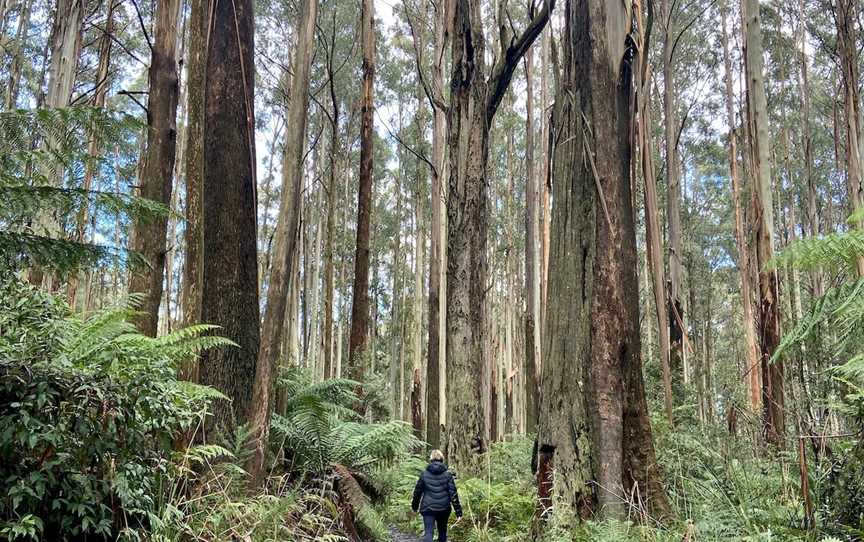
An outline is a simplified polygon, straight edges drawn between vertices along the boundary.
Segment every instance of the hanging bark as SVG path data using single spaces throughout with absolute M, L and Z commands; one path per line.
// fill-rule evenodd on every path
M 525 277 L 526 307 L 525 324 L 526 344 L 524 369 L 526 378 L 526 431 L 530 433 L 536 432 L 538 420 L 539 380 L 538 374 L 541 363 L 541 344 L 540 310 L 542 297 L 540 279 L 541 256 L 540 245 L 540 180 L 535 171 L 534 150 L 533 59 L 533 50 L 529 50 L 525 57 L 526 85 L 526 125 L 525 154 L 526 176 L 525 253 Z
M 447 454 L 452 462 L 468 464 L 472 454 L 486 450 L 484 414 L 480 385 L 484 361 L 484 336 L 486 318 L 488 197 L 487 168 L 489 145 L 489 128 L 518 63 L 547 23 L 554 0 L 545 0 L 539 11 L 533 13 L 527 28 L 518 37 L 511 35 L 506 1 L 499 4 L 500 39 L 501 49 L 487 78 L 485 64 L 485 42 L 479 0 L 456 0 L 453 11 L 453 28 L 451 82 L 451 101 L 448 111 L 448 143 L 450 155 L 448 214 L 447 321 Z
M 259 349 L 259 305 L 257 272 L 254 121 L 254 12 L 251 0 L 213 3 L 209 12 L 203 121 L 202 189 L 203 231 L 201 321 L 220 326 L 219 334 L 232 340 L 238 347 L 205 351 L 200 362 L 200 383 L 216 388 L 232 401 L 218 401 L 211 406 L 213 424 L 227 432 L 251 418 L 252 399 Z
M 758 0 L 745 0 L 743 4 L 745 27 L 745 68 L 748 98 L 747 102 L 753 159 L 752 167 L 757 184 L 753 196 L 754 212 L 757 237 L 757 255 L 756 262 L 759 275 L 759 297 L 760 301 L 759 340 L 761 350 L 763 425 L 766 441 L 782 448 L 785 435 L 784 389 L 784 370 L 782 361 L 770 362 L 780 339 L 780 325 L 778 280 L 776 271 L 767 267 L 774 254 L 774 219 L 767 104 L 763 71 L 763 53 Z
M 730 177 L 735 220 L 735 237 L 738 255 L 738 268 L 743 316 L 742 325 L 745 335 L 745 354 L 746 368 L 745 373 L 749 386 L 750 405 L 754 412 L 758 412 L 761 403 L 760 390 L 760 366 L 751 296 L 752 289 L 749 272 L 750 266 L 745 220 L 741 202 L 742 196 L 741 182 L 738 167 L 737 137 L 732 76 L 732 64 L 727 25 L 728 6 L 725 6 L 721 17 L 724 60 L 725 101 L 728 127 L 729 163 Z
M 147 144 L 140 169 L 139 196 L 169 206 L 172 198 L 173 172 L 177 142 L 176 119 L 179 94 L 179 78 L 177 60 L 179 0 L 160 0 L 156 6 L 154 40 L 149 71 L 149 95 L 147 117 Z M 168 218 L 164 216 L 151 219 L 136 219 L 130 238 L 130 248 L 142 255 L 148 265 L 131 271 L 128 292 L 144 294 L 139 315 L 134 318 L 135 325 L 144 335 L 157 336 L 159 307 L 162 298 L 165 263 Z
M 348 376 L 359 382 L 364 380 L 367 341 L 370 327 L 369 269 L 370 265 L 370 233 L 373 181 L 373 131 L 375 59 L 374 5 L 372 0 L 362 0 L 361 27 L 362 67 L 360 157 L 357 226 L 354 265 L 354 278 L 351 315 L 351 327 L 348 357 L 349 367 Z
M 538 493 L 541 499 L 564 504 L 584 516 L 598 510 L 611 517 L 625 517 L 623 494 L 635 499 L 657 514 L 666 514 L 669 509 L 659 476 L 649 422 L 641 366 L 638 303 L 637 255 L 630 182 L 631 78 L 629 59 L 631 10 L 624 4 L 593 0 L 566 1 L 564 10 L 563 73 L 558 89 L 553 117 L 555 141 L 549 295 L 557 303 L 549 305 L 545 335 L 538 455 Z

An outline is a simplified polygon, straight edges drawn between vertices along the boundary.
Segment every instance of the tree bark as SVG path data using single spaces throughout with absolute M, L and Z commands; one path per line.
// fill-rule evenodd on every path
M 149 95 L 147 117 L 147 144 L 140 169 L 139 196 L 170 206 L 173 184 L 173 172 L 177 142 L 176 119 L 179 94 L 179 78 L 177 62 L 178 17 L 178 0 L 160 0 L 156 7 L 154 38 L 149 75 Z M 130 248 L 134 251 L 140 253 L 148 265 L 131 271 L 128 291 L 144 295 L 140 315 L 134 318 L 135 325 L 144 335 L 157 336 L 159 308 L 162 297 L 165 263 L 168 218 L 164 216 L 146 220 L 136 219 L 130 238 Z
M 860 146 L 862 142 L 859 79 L 859 66 L 856 22 L 858 18 L 858 0 L 835 0 L 833 10 L 837 34 L 837 51 L 839 55 L 844 108 L 846 145 L 846 173 L 850 212 L 857 213 L 862 207 L 862 171 Z M 864 277 L 864 257 L 858 257 L 857 262 L 858 277 Z M 855 225 L 862 227 L 862 220 Z
M 563 74 L 558 89 L 553 120 L 555 148 L 549 296 L 559 302 L 549 305 L 545 336 L 538 457 L 538 492 L 541 503 L 561 503 L 584 516 L 597 509 L 607 516 L 624 517 L 626 513 L 621 495 L 635 496 L 655 514 L 668 514 L 669 507 L 660 480 L 655 456 L 641 370 L 636 240 L 630 183 L 631 81 L 627 36 L 631 28 L 631 15 L 628 5 L 597 0 L 567 0 L 564 11 Z
M 751 406 L 754 412 L 758 412 L 761 404 L 760 387 L 760 367 L 751 296 L 752 289 L 749 272 L 750 264 L 744 213 L 741 206 L 742 192 L 741 182 L 738 168 L 736 118 L 735 120 L 732 64 L 727 25 L 727 14 L 728 8 L 724 5 L 723 13 L 721 14 L 725 77 L 725 101 L 728 127 L 729 163 L 730 177 L 735 218 L 735 237 L 738 255 L 738 268 L 743 316 L 742 325 L 745 335 L 745 348 L 746 374 L 749 385 L 749 395 Z
M 187 58 L 187 112 L 185 170 L 186 186 L 184 243 L 185 247 L 182 290 L 181 294 L 184 325 L 190 325 L 201 322 L 203 265 L 202 259 L 203 251 L 203 164 L 204 104 L 207 61 L 207 27 L 209 15 L 209 0 L 191 0 L 189 20 L 190 30 L 190 40 Z M 198 380 L 198 365 L 196 359 L 183 367 L 180 374 L 181 378 L 195 382 Z
M 86 10 L 86 0 L 57 0 L 55 16 L 52 29 L 50 43 L 50 65 L 48 75 L 48 87 L 45 102 L 46 107 L 59 108 L 66 107 L 69 103 L 73 88 L 81 45 L 83 20 Z
M 33 0 L 24 0 L 21 5 L 13 49 L 10 53 L 11 59 L 7 89 L 4 102 L 4 109 L 9 110 L 16 108 L 20 84 L 21 74 L 24 57 L 22 53 L 29 36 L 31 12 Z M 109 10 L 109 23 L 112 19 Z M 6 20 L 0 19 L 4 24 Z M 113 8 L 113 3 L 109 9 Z
M 359 382 L 364 380 L 370 313 L 369 278 L 370 256 L 370 229 L 372 205 L 373 177 L 373 132 L 375 57 L 374 0 L 362 0 L 361 28 L 362 66 L 360 156 L 357 222 L 354 269 L 354 278 L 351 315 L 351 327 L 348 357 L 349 368 L 348 376 Z
M 257 272 L 254 121 L 254 12 L 251 0 L 213 3 L 209 12 L 203 121 L 202 190 L 203 228 L 201 321 L 220 326 L 218 333 L 237 343 L 237 347 L 208 350 L 201 357 L 199 383 L 217 388 L 232 401 L 218 401 L 211 406 L 214 425 L 227 433 L 252 418 L 252 398 L 260 343 L 259 328 L 260 321 Z
M 445 146 L 446 112 L 443 106 L 443 92 L 444 52 L 448 41 L 446 2 L 435 2 L 435 41 L 434 48 L 435 60 L 432 67 L 432 87 L 439 102 L 433 105 L 432 160 L 434 167 L 431 173 L 430 205 L 431 209 L 430 234 L 428 334 L 426 384 L 427 388 L 426 401 L 426 439 L 429 445 L 434 448 L 440 447 L 444 412 L 441 399 L 445 386 L 442 378 L 446 333 L 441 333 L 444 314 L 444 298 L 440 295 L 445 270 L 443 249 L 446 214 L 443 212 L 444 188 L 441 181 L 444 176 L 446 164 Z
M 524 368 L 526 380 L 526 432 L 531 433 L 536 432 L 538 420 L 539 380 L 538 373 L 541 363 L 541 343 L 540 310 L 541 304 L 540 255 L 540 180 L 535 171 L 534 150 L 533 60 L 533 49 L 528 51 L 525 57 L 526 85 L 526 131 L 525 148 L 526 182 L 525 245 L 525 278 L 526 306 L 525 323 L 526 343 Z
M 486 450 L 484 414 L 481 389 L 484 363 L 484 336 L 486 316 L 488 195 L 487 168 L 489 145 L 489 128 L 517 65 L 547 23 L 554 0 L 546 0 L 519 37 L 512 36 L 505 14 L 506 2 L 500 4 L 500 51 L 488 77 L 485 68 L 485 44 L 479 0 L 456 0 L 454 4 L 451 79 L 451 101 L 448 111 L 448 142 L 450 157 L 448 208 L 447 328 L 447 388 L 448 392 L 446 449 L 452 463 L 470 465 L 473 454 Z
M 651 110 L 650 95 L 651 66 L 645 53 L 648 43 L 650 28 L 641 33 L 642 39 L 637 58 L 637 70 L 638 84 L 636 100 L 638 113 L 637 130 L 642 175 L 644 186 L 646 237 L 646 258 L 650 267 L 658 329 L 661 367 L 664 393 L 664 408 L 667 419 L 670 425 L 674 424 L 673 411 L 672 374 L 670 360 L 670 350 L 669 321 L 664 268 L 659 208 L 653 159 L 653 147 L 650 133 L 652 125 L 650 114 Z M 643 28 L 641 9 L 637 9 L 636 16 L 639 26 Z
M 318 5 L 318 0 L 305 0 L 298 24 L 298 42 L 294 58 L 294 73 L 286 132 L 285 152 L 283 164 L 283 186 L 278 219 L 274 235 L 274 250 L 264 318 L 261 327 L 261 344 L 255 379 L 255 393 L 252 406 L 254 412 L 251 423 L 254 452 L 247 464 L 247 470 L 254 481 L 261 482 L 270 422 L 270 392 L 273 369 L 278 361 L 283 341 L 286 310 L 291 286 L 291 277 L 298 262 L 294 255 L 297 241 L 302 193 L 303 169 L 309 96 L 308 91 Z
M 663 95 L 667 197 L 669 289 L 668 308 L 670 343 L 670 363 L 674 382 L 687 381 L 684 340 L 684 315 L 682 301 L 683 268 L 681 259 L 683 255 L 680 211 L 681 205 L 681 186 L 677 139 L 679 131 L 678 123 L 677 102 L 673 77 L 674 31 L 670 0 L 661 0 L 661 9 L 666 28 L 663 46 Z
M 753 199 L 757 238 L 757 265 L 759 281 L 760 314 L 759 329 L 759 341 L 761 350 L 763 427 L 767 442 L 782 448 L 785 435 L 784 388 L 784 370 L 782 361 L 770 362 L 780 339 L 780 317 L 777 272 L 767 267 L 774 254 L 774 218 L 767 105 L 763 72 L 763 53 L 758 0 L 745 0 L 741 8 L 745 10 L 745 68 L 748 97 L 748 113 L 751 136 L 754 177 L 757 181 Z

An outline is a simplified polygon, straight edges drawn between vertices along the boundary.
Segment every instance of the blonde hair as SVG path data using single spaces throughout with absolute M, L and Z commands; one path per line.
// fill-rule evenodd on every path
M 430 462 L 435 461 L 439 461 L 443 462 L 444 461 L 444 457 L 443 453 L 439 450 L 435 449 L 431 451 L 429 460 Z

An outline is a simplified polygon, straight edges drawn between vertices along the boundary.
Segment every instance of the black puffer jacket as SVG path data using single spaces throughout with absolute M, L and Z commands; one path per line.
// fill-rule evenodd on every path
M 431 514 L 448 511 L 452 507 L 458 517 L 462 517 L 462 509 L 460 504 L 453 474 L 449 471 L 444 463 L 440 461 L 432 461 L 420 476 L 415 486 L 412 502 L 412 507 L 414 511 L 420 510 L 421 514 Z

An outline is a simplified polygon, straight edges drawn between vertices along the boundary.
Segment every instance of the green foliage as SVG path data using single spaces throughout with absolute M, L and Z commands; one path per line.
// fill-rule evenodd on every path
M 102 213 L 147 219 L 166 215 L 168 211 L 165 205 L 118 191 L 96 190 L 102 185 L 117 187 L 123 174 L 119 166 L 104 155 L 92 153 L 89 144 L 132 142 L 141 125 L 134 117 L 91 106 L 73 106 L 65 108 L 3 111 L 0 115 L 0 267 L 13 270 L 36 265 L 63 274 L 111 261 L 142 265 L 141 258 L 121 248 L 97 243 L 80 242 L 75 231 L 81 227 L 85 209 L 92 209 L 93 214 Z
M 288 468 L 298 472 L 324 473 L 333 464 L 339 464 L 353 470 L 367 470 L 374 465 L 391 462 L 402 457 L 410 450 L 419 446 L 410 425 L 400 421 L 392 421 L 377 423 L 360 423 L 351 407 L 359 400 L 355 392 L 360 384 L 346 379 L 334 379 L 313 383 L 308 372 L 295 368 L 287 370 L 278 383 L 287 393 L 288 399 L 284 415 L 274 415 L 272 427 L 274 437 L 272 442 L 285 451 Z
M 157 524 L 165 493 L 178 473 L 171 459 L 175 438 L 202 418 L 209 400 L 220 395 L 212 389 L 176 381 L 177 366 L 204 348 L 228 344 L 224 339 L 199 336 L 208 327 L 198 327 L 156 339 L 138 335 L 127 321 L 132 309 L 124 308 L 97 313 L 87 318 L 72 316 L 61 301 L 19 282 L 6 280 L 0 284 L 0 454 L 5 459 L 0 465 L 0 533 L 7 539 L 24 538 L 62 540 L 76 537 L 107 538 L 133 538 Z

